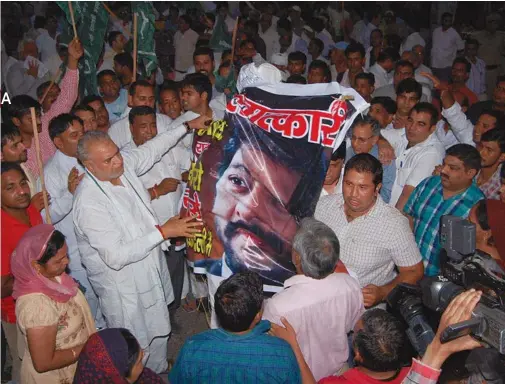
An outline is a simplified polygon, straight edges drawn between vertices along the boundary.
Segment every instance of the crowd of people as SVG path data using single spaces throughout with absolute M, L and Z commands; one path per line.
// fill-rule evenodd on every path
M 341 3 L 243 2 L 195 2 L 193 7 L 173 2 L 154 2 L 157 67 L 149 77 L 134 72 L 134 60 L 126 45 L 132 37 L 130 3 L 109 4 L 113 10 L 97 68 L 96 94 L 81 93 L 83 46 L 77 38 L 65 45 L 58 39 L 66 18 L 54 2 L 2 2 L 2 91 L 10 100 L 2 105 L 1 152 L 1 328 L 10 354 L 12 383 L 163 383 L 209 383 L 436 383 L 447 357 L 467 349 L 489 353 L 470 334 L 442 344 L 439 337 L 448 326 L 469 320 L 483 293 L 471 289 L 455 297 L 442 315 L 437 333 L 423 356 L 412 356 L 403 322 L 386 310 L 386 298 L 399 283 L 417 284 L 424 276 L 437 276 L 442 272 L 440 224 L 443 215 L 465 218 L 475 225 L 476 248 L 497 268 L 505 269 L 505 34 L 501 11 L 491 3 L 478 20 L 467 14 L 473 8 L 456 3 Z M 195 216 L 181 217 L 179 213 L 192 158 L 193 132 L 225 116 L 226 105 L 237 93 L 237 77 L 247 65 L 269 69 L 264 82 L 302 85 L 336 82 L 344 88 L 353 88 L 370 106 L 354 120 L 343 143 L 333 151 L 314 215 L 301 220 L 292 243 L 292 261 L 297 273 L 285 281 L 282 291 L 265 298 L 261 278 L 253 272 L 237 272 L 215 287 L 194 273 L 185 256 L 185 240 L 199 232 L 204 224 Z M 193 309 L 208 302 L 212 313 L 211 329 L 188 338 L 171 368 L 167 359 L 170 334 L 182 325 L 173 322 L 177 308 Z M 490 352 L 486 357 L 492 376 L 486 376 L 476 367 L 465 372 L 471 383 L 504 383 L 504 357 Z M 235 51 L 213 47 L 214 28 L 222 24 L 229 35 L 236 31 Z M 61 81 L 52 81 L 64 66 Z

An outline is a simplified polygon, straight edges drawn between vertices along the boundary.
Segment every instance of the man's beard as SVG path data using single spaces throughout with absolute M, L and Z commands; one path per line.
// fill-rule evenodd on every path
M 258 226 L 253 224 L 248 224 L 242 221 L 236 222 L 229 222 L 224 229 L 224 236 L 223 243 L 225 250 L 227 264 L 233 272 L 253 271 L 259 274 L 263 278 L 277 284 L 281 284 L 288 278 L 295 274 L 294 269 L 289 268 L 289 262 L 291 259 L 291 247 L 274 233 L 267 232 Z M 248 231 L 260 238 L 262 242 L 272 249 L 272 254 L 268 254 L 258 245 L 253 241 L 247 238 L 247 245 L 242 249 L 243 255 L 236 255 L 234 250 L 231 245 L 231 239 L 237 235 L 237 231 L 241 229 Z

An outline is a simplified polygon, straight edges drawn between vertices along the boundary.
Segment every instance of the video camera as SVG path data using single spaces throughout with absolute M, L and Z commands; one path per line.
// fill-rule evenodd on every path
M 470 333 L 475 338 L 495 349 L 501 354 L 505 356 L 505 272 L 488 254 L 475 250 L 475 238 L 476 232 L 475 225 L 462 218 L 446 215 L 441 218 L 440 239 L 443 249 L 440 256 L 442 275 L 433 277 L 426 277 L 421 280 L 419 285 L 399 284 L 391 291 L 386 300 L 392 310 L 398 312 L 408 325 L 407 335 L 418 354 L 422 356 L 436 334 L 425 316 L 425 308 L 440 314 L 444 311 L 452 300 L 463 291 L 473 288 L 483 292 L 480 302 L 474 310 L 470 320 L 452 325 L 443 331 L 441 338 L 442 343 L 447 342 Z

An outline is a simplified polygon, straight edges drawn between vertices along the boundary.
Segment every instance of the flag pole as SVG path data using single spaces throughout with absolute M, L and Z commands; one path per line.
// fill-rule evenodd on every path
M 112 17 L 116 19 L 121 20 L 105 3 L 106 2 L 102 2 L 102 4 L 105 9 L 110 15 Z M 129 38 L 131 37 L 131 35 L 129 31 L 125 29 L 123 29 L 123 33 Z
M 74 15 L 72 4 L 71 0 L 70 2 L 69 0 L 68 3 L 69 11 L 71 18 L 74 34 L 74 38 L 77 39 L 78 37 L 77 32 Z
M 52 223 L 49 211 L 49 206 L 46 188 L 45 187 L 43 167 L 41 154 L 40 149 L 40 145 L 38 133 L 35 108 L 31 107 L 30 109 L 32 122 L 32 126 L 34 135 L 35 146 L 37 163 L 39 168 L 41 185 L 43 196 L 44 210 L 45 208 L 46 224 L 52 224 Z
M 238 25 L 239 17 L 237 16 L 232 36 L 232 51 L 231 49 L 232 62 L 234 62 L 234 58 L 236 42 L 236 38 L 238 29 Z
M 137 48 L 138 50 L 137 43 L 137 15 L 138 14 L 134 13 L 133 26 L 133 75 L 133 82 L 137 81 L 136 80 L 137 72 Z

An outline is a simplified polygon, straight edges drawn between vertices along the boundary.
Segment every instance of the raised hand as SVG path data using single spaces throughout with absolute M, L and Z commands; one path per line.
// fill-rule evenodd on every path
M 31 76 L 35 78 L 37 78 L 38 74 L 39 65 L 37 62 L 33 61 L 29 61 L 28 64 L 29 67 L 26 72 L 29 76 Z

